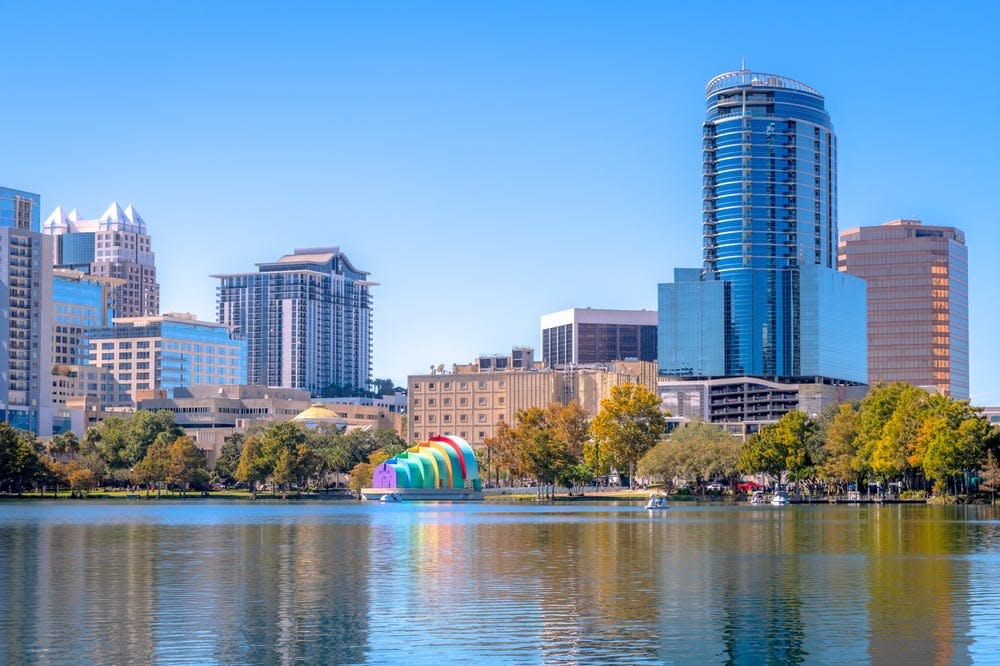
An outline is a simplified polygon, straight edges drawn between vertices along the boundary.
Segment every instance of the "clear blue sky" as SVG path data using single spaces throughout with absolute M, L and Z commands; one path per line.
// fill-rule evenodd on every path
M 0 0 L 3 28 L 0 184 L 41 193 L 44 218 L 56 204 L 96 217 L 114 200 L 137 205 L 154 239 L 163 310 L 187 311 L 214 320 L 215 273 L 248 271 L 297 247 L 337 245 L 375 280 L 375 374 L 404 384 L 406 375 L 539 341 L 539 315 L 569 307 L 656 308 L 657 283 L 671 280 L 673 267 L 701 265 L 701 129 L 706 81 L 739 65 L 798 78 L 824 94 L 839 138 L 839 224 L 841 229 L 907 216 L 964 229 L 970 250 L 972 394 L 976 404 L 999 404 L 996 286 L 1000 283 L 996 111 L 1000 104 L 996 47 L 997 12 L 988 3 L 906 3 L 905 10 L 878 3 L 814 3 L 428 2 L 207 3 L 202 1 L 59 3 Z

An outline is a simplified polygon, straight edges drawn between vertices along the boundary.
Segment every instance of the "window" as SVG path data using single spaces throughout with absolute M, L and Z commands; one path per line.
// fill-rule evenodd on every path
M 451 406 L 452 402 L 450 398 L 445 398 L 443 401 L 444 406 Z
M 451 384 L 450 382 L 447 382 L 443 383 L 443 389 L 446 390 L 450 390 L 451 388 Z
M 485 422 L 486 420 L 486 415 L 484 414 L 479 414 L 478 417 L 478 421 L 481 422 Z
M 484 397 L 479 397 L 478 400 L 478 404 L 482 406 L 482 405 L 486 405 L 486 398 Z
M 434 398 L 430 398 L 428 401 L 428 405 L 431 406 L 435 406 L 436 404 L 436 399 Z
M 414 383 L 413 388 L 413 390 L 420 390 L 421 386 L 420 383 Z

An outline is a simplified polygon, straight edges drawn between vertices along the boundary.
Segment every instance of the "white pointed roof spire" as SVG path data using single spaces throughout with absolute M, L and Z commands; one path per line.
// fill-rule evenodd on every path
M 124 214 L 128 220 L 135 224 L 145 227 L 144 221 L 138 213 L 133 204 L 129 204 L 129 206 L 125 209 Z
M 124 221 L 125 215 L 117 201 L 114 201 L 111 205 L 101 216 L 99 219 L 103 222 L 119 222 Z
M 64 228 L 68 226 L 66 214 L 61 206 L 57 206 L 43 223 L 43 229 Z
M 67 219 L 72 222 L 77 222 L 81 219 L 77 209 L 75 208 L 70 211 L 71 212 L 67 215 Z

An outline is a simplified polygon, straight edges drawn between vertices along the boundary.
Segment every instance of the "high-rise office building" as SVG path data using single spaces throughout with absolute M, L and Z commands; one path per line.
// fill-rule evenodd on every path
M 88 330 L 111 326 L 115 290 L 126 283 L 122 279 L 91 275 L 75 270 L 56 268 L 53 272 L 52 296 L 54 315 L 53 348 L 53 363 L 60 365 L 85 365 L 90 357 L 85 335 Z
M 859 227 L 846 230 L 839 239 L 838 263 L 841 270 L 866 280 L 868 305 L 868 369 L 871 382 L 903 381 L 961 399 L 969 398 L 969 356 L 967 251 L 963 232 L 952 227 L 923 225 L 919 220 L 894 220 L 879 226 Z
M 614 310 L 585 308 L 575 308 L 545 315 L 541 319 L 542 349 L 542 361 L 550 367 L 569 365 L 604 363 L 625 360 L 655 361 L 657 357 L 657 313 L 653 311 Z
M 87 335 L 90 352 L 89 364 L 107 369 L 135 400 L 144 391 L 206 385 L 246 384 L 246 341 L 233 337 L 228 327 L 216 323 L 197 320 L 194 315 L 183 313 L 167 313 L 159 316 L 114 319 L 113 327 L 91 330 Z
M 259 263 L 257 273 L 212 275 L 220 280 L 218 292 L 218 321 L 230 327 L 248 343 L 248 383 L 309 390 L 315 396 L 332 386 L 368 389 L 371 379 L 372 357 L 372 313 L 371 288 L 374 284 L 367 279 L 369 274 L 354 267 L 338 247 L 299 249 L 272 262 Z
M 155 258 L 145 222 L 131 204 L 123 211 L 115 201 L 98 219 L 83 219 L 75 209 L 66 214 L 62 207 L 57 207 L 43 223 L 43 232 L 52 237 L 53 254 L 56 267 L 77 270 L 87 274 L 123 279 L 124 283 L 115 292 L 114 317 L 152 316 L 159 314 L 159 286 L 156 280 Z
M 863 384 L 867 379 L 864 349 L 865 282 L 836 271 L 837 216 L 836 137 L 822 95 L 806 85 L 782 76 L 739 70 L 716 77 L 706 86 L 707 111 L 703 129 L 703 268 L 676 270 L 674 283 L 660 285 L 659 314 L 659 357 L 661 372 L 676 376 L 751 376 L 796 380 L 810 378 Z
M 52 262 L 50 248 L 39 230 L 40 195 L 0 187 L 0 420 L 44 436 L 51 434 L 52 408 L 51 404 Z

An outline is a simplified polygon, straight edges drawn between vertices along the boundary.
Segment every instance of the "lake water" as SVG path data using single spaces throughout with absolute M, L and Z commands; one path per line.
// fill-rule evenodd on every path
M 140 500 L 128 502 L 0 502 L 0 664 L 725 664 L 959 664 L 1000 662 L 1000 512 L 990 507 L 900 506 L 797 506 L 789 507 L 675 504 L 668 511 L 647 512 L 639 505 L 579 503 L 557 505 L 177 502 Z

